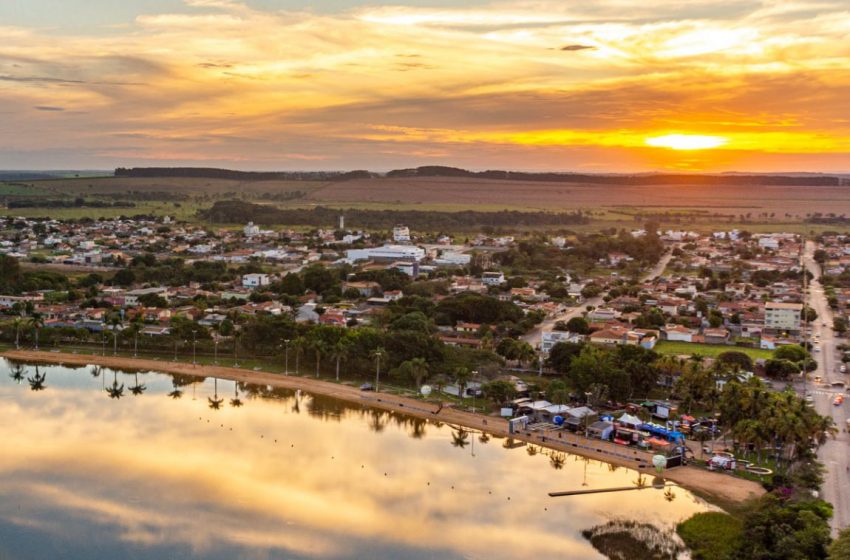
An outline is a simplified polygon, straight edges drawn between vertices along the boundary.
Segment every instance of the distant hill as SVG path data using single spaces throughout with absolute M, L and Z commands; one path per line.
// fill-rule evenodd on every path
M 636 174 L 632 175 L 620 174 L 539 173 L 492 170 L 477 172 L 458 168 L 441 166 L 425 166 L 416 168 L 395 170 L 388 172 L 386 177 L 457 177 L 500 180 L 527 181 L 619 185 L 674 185 L 678 184 L 697 185 L 748 185 L 779 186 L 839 186 L 847 183 L 837 176 L 810 174 L 785 174 L 777 175 L 755 174 Z
M 361 170 L 342 172 L 314 171 L 310 172 L 251 172 L 212 168 L 176 167 L 172 168 L 160 167 L 148 167 L 144 168 L 116 168 L 115 177 L 157 178 L 172 177 L 204 178 L 251 181 L 270 181 L 275 180 L 298 181 L 341 181 L 355 179 L 367 179 L 377 176 L 369 171 Z
M 87 177 L 97 177 L 112 176 L 112 171 L 94 170 L 0 170 L 0 182 L 25 181 L 48 180 Z

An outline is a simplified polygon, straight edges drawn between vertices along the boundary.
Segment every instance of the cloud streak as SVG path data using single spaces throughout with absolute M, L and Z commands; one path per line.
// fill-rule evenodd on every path
M 59 36 L 36 29 L 10 29 L 0 60 L 0 102 L 6 107 L 60 107 L 66 109 L 62 122 L 45 120 L 37 130 L 28 131 L 21 111 L 11 110 L 11 125 L 23 133 L 14 139 L 0 137 L 0 166 L 18 165 L 3 154 L 76 151 L 80 167 L 206 161 L 260 168 L 304 167 L 286 154 L 306 154 L 324 168 L 385 168 L 430 163 L 545 169 L 608 166 L 615 171 L 679 168 L 681 155 L 652 153 L 634 147 L 631 158 L 612 158 L 614 147 L 629 149 L 651 136 L 692 133 L 730 137 L 723 149 L 741 151 L 737 169 L 772 171 L 780 154 L 798 154 L 794 164 L 827 170 L 847 170 L 849 124 L 843 114 L 850 94 L 850 48 L 845 41 L 850 15 L 838 1 L 804 6 L 791 0 L 657 1 L 636 6 L 625 0 L 606 0 L 582 5 L 544 0 L 508 2 L 460 9 L 373 5 L 330 13 L 260 10 L 232 0 L 190 0 L 182 12 L 147 13 L 123 24 L 121 32 Z M 425 136 L 374 134 L 390 129 L 449 131 Z M 729 158 L 705 158 L 703 169 L 724 170 Z M 475 144 L 479 158 L 454 150 L 458 142 Z M 169 149 L 178 138 L 184 148 L 177 153 Z

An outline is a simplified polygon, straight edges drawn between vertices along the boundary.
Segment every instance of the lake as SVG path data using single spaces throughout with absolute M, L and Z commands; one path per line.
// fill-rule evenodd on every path
M 149 372 L 130 373 L 105 369 L 23 365 L 0 362 L 0 559 L 232 558 L 481 559 L 549 557 L 604 558 L 581 534 L 582 530 L 624 519 L 648 523 L 668 532 L 680 520 L 711 507 L 682 488 L 665 492 L 655 489 L 564 498 L 548 498 L 548 491 L 634 486 L 639 476 L 635 471 L 403 415 L 374 410 L 330 398 L 209 378 L 202 380 Z

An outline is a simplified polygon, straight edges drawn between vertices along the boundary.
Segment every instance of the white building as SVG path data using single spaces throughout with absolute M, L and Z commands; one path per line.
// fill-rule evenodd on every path
M 393 240 L 398 243 L 402 243 L 411 242 L 411 237 L 409 227 L 400 225 L 393 228 Z
M 414 261 L 418 262 L 425 258 L 425 250 L 419 247 L 410 245 L 383 245 L 385 246 L 363 249 L 352 249 L 346 251 L 346 260 L 351 263 L 362 260 L 399 261 Z
M 268 274 L 258 273 L 252 273 L 243 275 L 242 280 L 242 286 L 246 288 L 254 288 L 262 286 L 266 286 L 270 284 L 270 277 Z
M 454 265 L 461 266 L 465 266 L 470 264 L 472 256 L 469 254 L 451 251 L 443 251 L 441 255 L 434 261 L 436 265 L 450 266 Z
M 800 331 L 803 305 L 798 303 L 767 302 L 765 305 L 765 315 L 764 324 L 765 328 L 780 331 Z
M 156 295 L 161 297 L 166 301 L 168 301 L 169 294 L 167 288 L 163 287 L 152 287 L 150 288 L 143 288 L 130 291 L 126 293 L 124 302 L 126 306 L 137 306 L 139 303 L 139 298 L 148 295 Z
M 252 222 L 249 222 L 243 229 L 244 235 L 247 237 L 251 237 L 259 235 L 260 231 L 260 228 Z
M 502 284 L 506 281 L 504 275 L 501 271 L 492 271 L 488 272 L 484 272 L 482 276 L 482 283 L 488 286 L 498 286 Z
M 582 338 L 580 335 L 564 331 L 552 331 L 544 331 L 541 335 L 540 351 L 544 353 L 548 354 L 557 343 L 564 342 L 573 342 L 580 343 Z

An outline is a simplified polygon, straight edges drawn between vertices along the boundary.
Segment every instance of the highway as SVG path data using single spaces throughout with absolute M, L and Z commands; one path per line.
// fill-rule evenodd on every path
M 542 333 L 553 329 L 554 325 L 560 321 L 568 321 L 574 317 L 581 316 L 588 306 L 598 307 L 604 303 L 603 298 L 605 294 L 600 294 L 599 296 L 585 300 L 582 304 L 567 310 L 553 317 L 546 319 L 530 331 L 521 337 L 522 340 L 529 343 L 533 348 L 538 349 L 542 338 Z M 646 272 L 641 278 L 641 282 L 652 280 L 660 276 L 666 268 L 672 256 L 672 251 L 668 250 L 661 258 L 652 269 Z
M 819 342 L 813 343 L 821 351 L 812 353 L 818 364 L 817 370 L 809 377 L 822 376 L 822 383 L 809 382 L 806 389 L 813 396 L 815 409 L 822 415 L 832 416 L 840 432 L 835 439 L 830 438 L 828 442 L 820 448 L 818 456 L 826 468 L 821 497 L 834 505 L 834 514 L 831 523 L 834 535 L 839 530 L 850 525 L 850 455 L 850 435 L 845 430 L 848 415 L 847 408 L 850 404 L 833 405 L 834 395 L 845 391 L 840 387 L 831 387 L 832 382 L 845 381 L 845 374 L 839 373 L 840 361 L 838 355 L 837 345 L 840 341 L 834 335 L 832 328 L 832 313 L 828 305 L 825 293 L 818 279 L 820 275 L 820 267 L 814 260 L 813 255 L 816 247 L 814 242 L 810 241 L 806 243 L 803 259 L 805 267 L 816 276 L 809 286 L 809 305 L 817 312 L 818 318 L 812 324 L 812 337 L 819 337 Z

